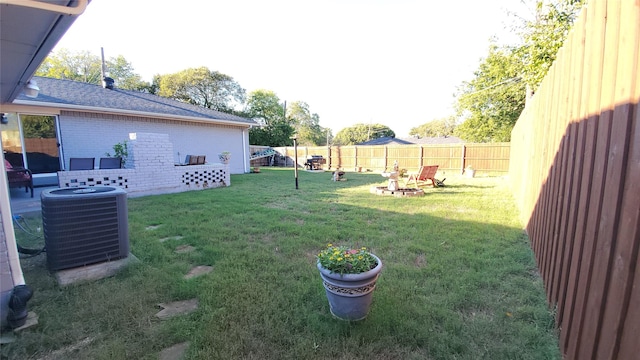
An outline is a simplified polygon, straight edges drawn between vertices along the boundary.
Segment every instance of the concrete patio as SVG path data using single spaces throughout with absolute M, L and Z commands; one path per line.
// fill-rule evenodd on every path
M 57 186 L 50 186 L 48 187 L 34 187 L 34 197 L 32 198 L 30 197 L 30 193 L 26 193 L 23 188 L 14 188 L 10 189 L 10 201 L 11 211 L 13 215 L 23 214 L 33 212 L 37 212 L 41 211 L 40 194 L 45 190 L 57 188 Z

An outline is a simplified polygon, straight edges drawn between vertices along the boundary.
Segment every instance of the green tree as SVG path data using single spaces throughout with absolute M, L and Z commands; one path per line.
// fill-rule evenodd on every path
M 334 143 L 338 145 L 352 145 L 361 143 L 373 139 L 385 137 L 395 137 L 395 133 L 390 128 L 385 125 L 379 124 L 364 124 L 360 123 L 340 130 L 335 136 Z
M 23 132 L 25 137 L 32 138 L 55 138 L 56 134 L 54 117 L 46 115 L 21 115 L 22 121 Z
M 101 84 L 102 79 L 101 72 L 101 59 L 87 51 L 83 51 L 74 53 L 66 49 L 60 49 L 59 51 L 52 53 L 45 59 L 34 75 L 61 79 L 65 79 L 95 84 Z
M 296 101 L 287 107 L 287 117 L 292 121 L 296 131 L 297 140 L 300 145 L 307 146 L 317 146 L 326 144 L 330 131 L 331 130 L 324 128 L 319 125 L 319 115 L 315 113 L 312 114 L 307 103 L 300 101 Z
M 205 67 L 187 69 L 173 74 L 157 75 L 154 79 L 154 83 L 157 87 L 157 94 L 161 96 L 170 98 L 211 109 L 230 113 L 234 112 L 236 107 L 243 103 L 245 99 L 245 90 L 229 76 L 216 71 L 212 71 Z
M 296 131 L 291 120 L 285 118 L 284 108 L 275 92 L 268 90 L 255 90 L 249 94 L 243 114 L 247 117 L 254 119 L 261 126 L 251 128 L 249 132 L 249 140 L 250 144 L 276 147 L 281 146 L 290 146 L 293 142 L 291 138 Z
M 37 76 L 65 79 L 89 83 L 97 85 L 102 85 L 102 61 L 100 57 L 93 55 L 89 51 L 72 52 L 66 49 L 62 49 L 49 55 L 41 65 L 36 72 Z M 111 58 L 105 61 L 106 75 L 114 79 L 116 87 L 128 90 L 145 91 L 149 92 L 150 84 L 142 80 L 140 75 L 136 74 L 132 65 L 121 55 Z
M 455 117 L 451 116 L 450 117 L 438 119 L 428 122 L 417 127 L 412 128 L 409 133 L 409 135 L 413 135 L 421 137 L 434 137 L 449 136 L 453 135 L 456 127 L 456 121 Z
M 534 91 L 547 73 L 566 37 L 582 5 L 583 0 L 561 0 L 543 1 L 535 0 L 536 20 L 524 22 L 520 31 L 521 45 L 510 47 L 499 47 L 494 44 L 490 44 L 488 56 L 482 60 L 473 80 L 464 83 L 459 87 L 456 101 L 457 117 L 463 121 L 456 129 L 454 133 L 467 141 L 482 142 L 494 142 L 509 141 L 511 131 L 524 107 L 527 92 Z
M 566 38 L 585 0 L 558 0 L 554 1 L 536 1 L 536 19 L 524 23 L 523 30 L 520 34 L 523 45 L 517 48 L 515 55 L 519 57 L 522 64 L 522 76 L 525 83 L 529 85 L 532 90 L 536 89 L 550 68 Z
M 509 141 L 511 131 L 525 105 L 525 85 L 521 80 L 519 59 L 513 55 L 513 49 L 507 48 L 500 48 L 495 45 L 491 45 L 488 56 L 480 65 L 479 69 L 474 73 L 475 78 L 469 82 L 464 82 L 459 89 L 460 93 L 457 98 L 456 108 L 459 116 L 465 119 L 456 129 L 454 133 L 466 141 L 479 142 L 500 142 Z
M 108 76 L 114 79 L 115 83 L 118 88 L 129 90 L 149 92 L 150 84 L 147 82 L 143 81 L 140 75 L 135 73 L 133 66 L 121 54 L 115 58 L 111 58 L 106 64 L 107 72 Z

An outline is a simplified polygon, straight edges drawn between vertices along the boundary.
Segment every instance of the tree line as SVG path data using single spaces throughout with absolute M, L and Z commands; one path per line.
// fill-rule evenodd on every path
M 443 119 L 433 119 L 411 129 L 410 134 L 418 137 L 457 136 L 469 142 L 509 142 L 511 131 L 524 107 L 527 95 L 533 93 L 546 74 L 585 0 L 534 0 L 536 19 L 522 20 L 519 28 L 520 44 L 513 46 L 499 46 L 494 42 L 490 43 L 487 56 L 481 60 L 472 80 L 461 83 L 454 95 L 455 113 Z M 384 124 L 358 124 L 342 129 L 334 136 L 330 129 L 321 126 L 319 114 L 311 112 L 309 104 L 303 101 L 296 101 L 286 104 L 272 90 L 260 89 L 247 93 L 231 76 L 203 67 L 186 69 L 175 73 L 155 75 L 150 83 L 142 80 L 123 55 L 106 59 L 107 75 L 115 80 L 117 87 L 128 90 L 145 92 L 255 120 L 260 126 L 249 130 L 249 140 L 252 145 L 291 146 L 291 138 L 295 133 L 299 145 L 316 146 L 327 144 L 349 145 L 383 137 L 395 137 L 393 130 Z M 102 60 L 88 51 L 74 52 L 61 48 L 48 56 L 35 74 L 41 76 L 102 84 Z
M 489 44 L 487 56 L 481 60 L 472 80 L 463 82 L 458 88 L 455 97 L 455 113 L 448 117 L 432 121 L 411 129 L 410 135 L 430 137 L 434 136 L 451 135 L 457 136 L 469 142 L 510 142 L 511 131 L 525 106 L 527 97 L 532 95 L 548 71 L 583 5 L 584 0 L 552 0 L 542 1 L 528 2 L 536 15 L 531 20 L 519 19 L 519 27 L 514 30 L 520 39 L 519 44 L 499 46 L 494 41 Z
M 332 137 L 330 129 L 319 126 L 319 115 L 311 112 L 308 104 L 302 101 L 296 101 L 291 103 L 285 114 L 284 104 L 272 90 L 255 90 L 248 94 L 231 76 L 203 67 L 186 69 L 175 73 L 155 75 L 150 83 L 142 80 L 141 76 L 135 73 L 132 64 L 120 55 L 105 60 L 106 75 L 114 80 L 118 88 L 127 90 L 145 92 L 187 103 L 256 120 L 260 126 L 249 130 L 249 139 L 251 144 L 272 146 L 287 146 L 292 144 L 291 136 L 295 133 L 300 144 L 310 146 L 323 144 L 326 137 Z M 49 77 L 79 81 L 100 85 L 102 81 L 102 59 L 88 51 L 72 52 L 66 49 L 61 49 L 48 56 L 36 72 L 37 76 Z

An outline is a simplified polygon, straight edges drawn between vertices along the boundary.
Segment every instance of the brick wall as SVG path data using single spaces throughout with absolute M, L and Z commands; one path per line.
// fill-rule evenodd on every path
M 231 173 L 244 173 L 249 172 L 249 158 L 248 132 L 245 127 L 163 119 L 157 119 L 134 116 L 117 115 L 81 112 L 62 111 L 59 119 L 62 148 L 66 168 L 71 157 L 92 157 L 97 158 L 104 157 L 106 152 L 113 153 L 113 145 L 128 139 L 130 133 L 144 133 L 167 134 L 173 144 L 171 156 L 172 163 L 184 162 L 186 155 L 205 155 L 208 163 L 218 162 L 218 154 L 224 151 L 228 151 L 232 153 L 229 169 Z
M 130 196 L 136 196 L 197 190 L 231 185 L 229 167 L 222 164 L 216 163 L 205 165 L 175 166 L 172 156 L 173 152 L 173 146 L 168 134 L 148 133 L 131 133 L 129 137 L 129 157 L 127 161 L 127 169 L 119 169 L 64 171 L 58 172 L 59 187 L 98 186 L 118 186 L 124 188 Z

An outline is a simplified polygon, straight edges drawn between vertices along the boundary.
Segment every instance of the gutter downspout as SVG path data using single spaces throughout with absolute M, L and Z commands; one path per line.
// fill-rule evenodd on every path
M 7 308 L 4 308 L 5 303 L 4 298 L 1 311 L 3 314 L 1 321 L 3 325 L 7 324 L 12 329 L 25 325 L 28 313 L 26 304 L 34 292 L 26 285 L 20 262 L 13 224 L 12 212 L 11 210 L 9 196 L 0 196 L 0 219 L 4 233 L 8 264 L 10 274 L 12 281 L 12 288 L 11 293 L 6 302 Z M 0 181 L 0 193 L 9 195 L 8 181 L 6 175 Z M 6 173 L 6 168 L 3 160 L 0 169 L 4 175 Z M 3 288 L 3 297 L 6 296 L 4 292 Z
M 14 286 L 26 284 L 23 275 L 20 264 L 12 218 L 12 214 L 10 205 L 9 196 L 0 196 L 0 206 L 2 226 L 5 232 L 6 241 L 6 245 L 8 249 L 8 260 Z M 10 194 L 6 176 L 3 176 L 3 178 L 0 182 L 0 193 L 5 194 Z M 1 165 L 2 174 L 6 174 L 6 170 L 4 160 Z
M 78 0 L 77 5 L 72 7 L 50 3 L 40 2 L 42 1 L 22 0 L 0 0 L 0 4 L 7 4 L 24 7 L 33 8 L 37 9 L 56 13 L 64 15 L 76 16 L 82 14 L 85 10 L 88 4 L 88 0 Z
M 243 129 L 242 135 L 243 134 L 242 138 L 243 150 L 243 165 L 244 173 L 246 173 L 250 172 L 249 169 L 250 164 L 247 164 L 247 159 L 248 153 L 247 155 L 248 142 L 247 140 L 249 135 L 248 132 L 251 127 L 250 125 L 248 129 Z

